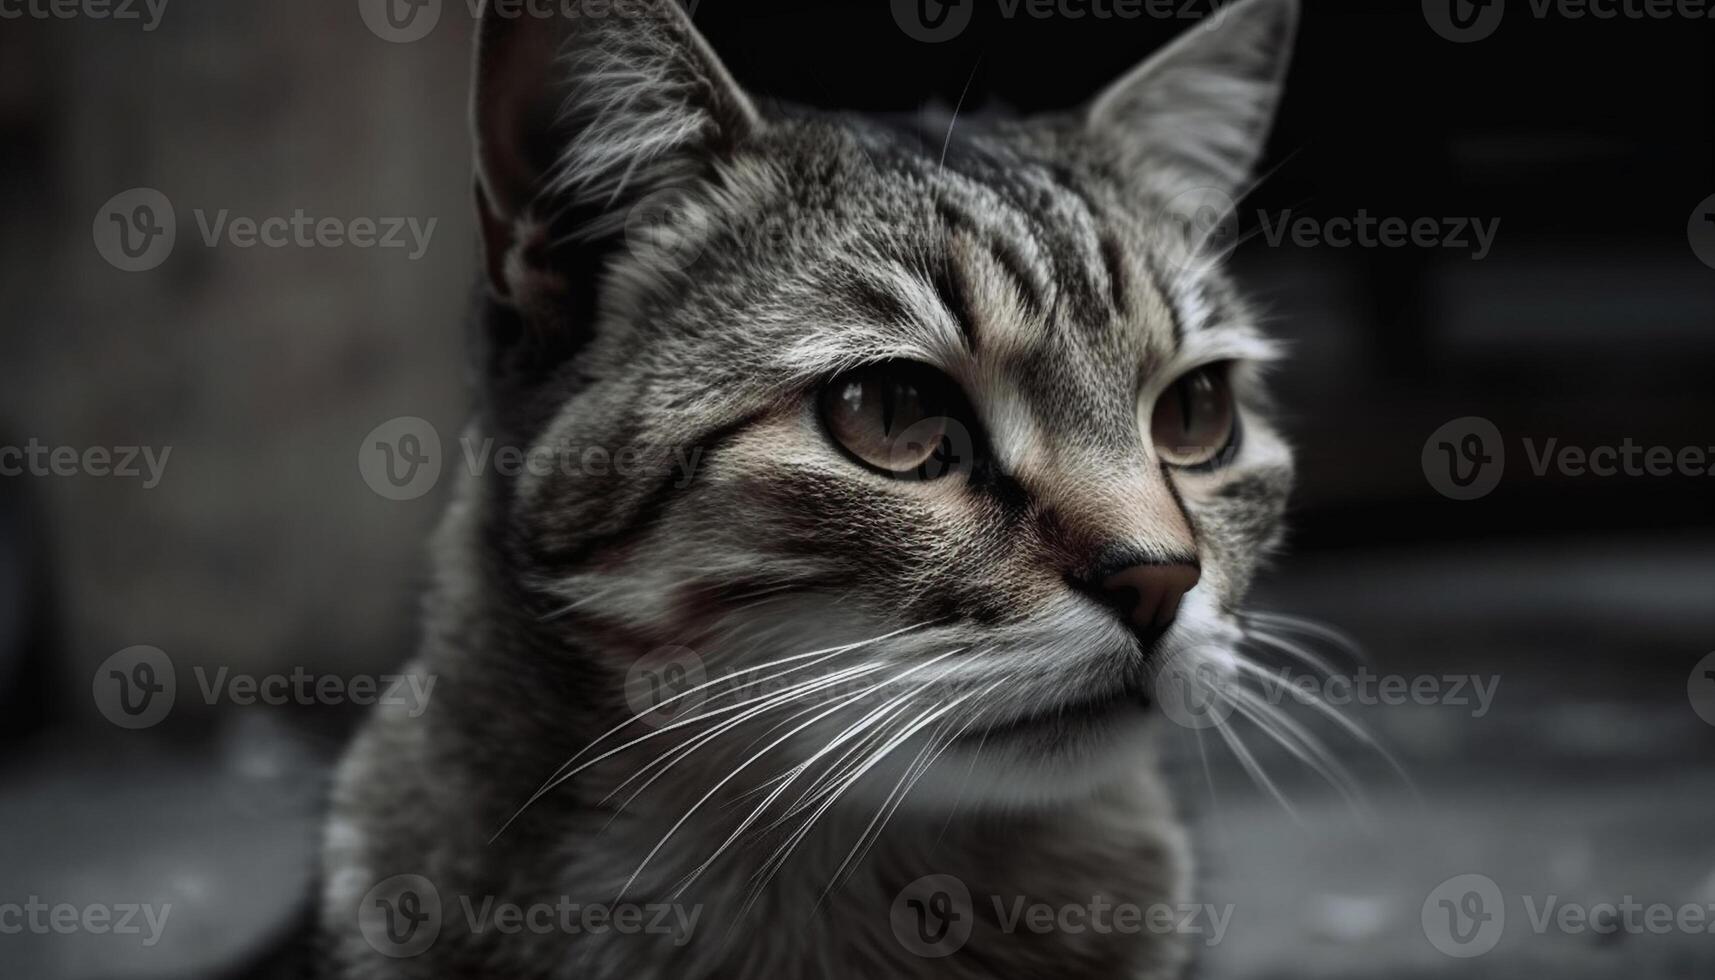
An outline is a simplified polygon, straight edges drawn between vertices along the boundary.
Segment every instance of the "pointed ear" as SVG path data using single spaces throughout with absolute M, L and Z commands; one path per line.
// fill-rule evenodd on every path
M 586 286 L 554 253 L 566 239 L 588 242 L 621 226 L 627 205 L 648 192 L 698 177 L 715 158 L 761 127 L 758 114 L 675 0 L 613 0 L 598 17 L 592 11 L 578 18 L 530 16 L 511 4 L 485 0 L 478 28 L 472 111 L 476 161 L 476 194 L 488 284 L 494 299 L 523 311 L 553 303 L 560 294 Z
M 1217 11 L 1175 42 L 1113 84 L 1087 108 L 1084 122 L 1091 136 L 1118 149 L 1122 162 L 1129 168 L 1170 165 L 1203 184 L 1235 193 L 1249 177 L 1262 151 L 1274 116 L 1295 36 L 1298 0 L 1242 0 Z

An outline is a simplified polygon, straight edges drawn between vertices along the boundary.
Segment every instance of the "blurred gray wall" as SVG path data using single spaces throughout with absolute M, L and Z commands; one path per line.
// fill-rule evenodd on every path
M 448 3 L 435 31 L 415 43 L 388 43 L 366 27 L 353 0 L 252 4 L 171 1 L 154 31 L 120 21 L 10 19 L 0 26 L 0 280 L 9 306 L 0 322 L 0 445 L 172 447 L 161 484 L 145 491 L 140 480 L 83 476 L 30 478 L 26 488 L 40 503 L 63 650 L 50 661 L 64 696 L 92 723 L 88 692 L 94 666 L 120 648 L 146 643 L 168 650 L 182 671 L 198 663 L 244 671 L 378 671 L 408 655 L 425 539 L 445 491 L 401 503 L 376 496 L 358 476 L 358 443 L 373 426 L 397 415 L 424 416 L 452 447 L 467 401 L 463 386 L 463 318 L 475 272 L 465 125 L 469 22 L 464 3 Z M 204 246 L 195 210 L 251 217 L 409 217 L 438 220 L 426 255 L 410 262 L 407 249 Z M 178 239 L 170 258 L 152 272 L 121 272 L 98 255 L 91 232 L 99 208 L 116 193 L 141 185 L 163 191 L 177 211 Z

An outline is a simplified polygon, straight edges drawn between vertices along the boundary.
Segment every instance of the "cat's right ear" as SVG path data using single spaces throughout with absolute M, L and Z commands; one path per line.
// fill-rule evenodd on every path
M 1085 110 L 1084 123 L 1092 138 L 1118 149 L 1121 166 L 1135 175 L 1169 170 L 1200 185 L 1236 194 L 1251 175 L 1261 154 L 1277 108 L 1294 41 L 1300 0 L 1238 0 L 1217 8 L 1205 20 L 1112 85 Z
M 567 295 L 593 289 L 600 258 L 589 255 L 597 240 L 623 227 L 625 208 L 651 191 L 697 179 L 712 162 L 760 127 L 760 116 L 675 0 L 614 0 L 599 13 L 583 10 L 578 17 L 540 16 L 527 5 L 485 0 L 478 27 L 472 110 L 476 160 L 476 195 L 488 288 L 496 301 L 525 312 L 589 303 L 589 297 Z

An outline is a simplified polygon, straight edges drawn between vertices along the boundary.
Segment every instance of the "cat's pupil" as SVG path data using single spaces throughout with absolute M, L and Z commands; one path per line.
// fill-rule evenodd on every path
M 946 456 L 947 407 L 953 399 L 950 392 L 937 388 L 951 388 L 953 382 L 924 365 L 883 364 L 858 370 L 831 383 L 823 407 L 824 422 L 835 441 L 867 465 L 895 475 L 916 471 L 921 478 L 933 478 L 925 464 L 937 455 Z
M 1174 383 L 1157 402 L 1151 422 L 1152 435 L 1158 452 L 1168 464 L 1185 467 L 1208 465 L 1234 441 L 1237 423 L 1236 409 L 1223 365 L 1215 365 L 1196 370 Z

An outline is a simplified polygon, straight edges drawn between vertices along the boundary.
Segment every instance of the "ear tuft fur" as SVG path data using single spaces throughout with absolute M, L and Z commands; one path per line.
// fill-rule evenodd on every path
M 553 265 L 561 237 L 586 245 L 623 229 L 627 205 L 647 194 L 697 179 L 717 159 L 761 127 L 760 116 L 675 0 L 615 0 L 602 16 L 587 15 L 576 20 L 527 16 L 488 0 L 479 28 L 472 118 L 477 154 L 477 191 L 490 289 L 496 299 L 523 311 L 553 304 L 552 290 L 594 287 L 578 272 Z
M 1200 185 L 1235 194 L 1246 181 L 1260 158 L 1278 103 L 1296 31 L 1298 0 L 1241 0 L 1210 15 L 1207 20 L 1109 87 L 1086 110 L 1084 123 L 1091 136 L 1118 149 L 1123 166 L 1134 171 L 1168 168 Z

